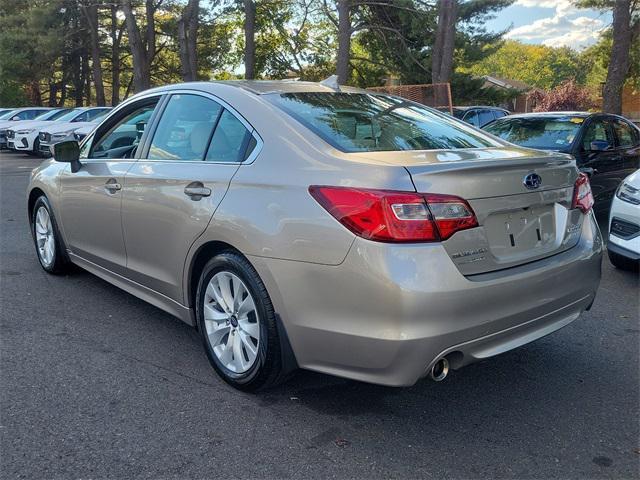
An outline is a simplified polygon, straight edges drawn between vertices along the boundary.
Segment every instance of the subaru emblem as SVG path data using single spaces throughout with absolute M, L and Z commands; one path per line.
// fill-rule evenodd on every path
M 540 187 L 542 183 L 542 177 L 536 173 L 530 173 L 524 177 L 523 183 L 526 188 L 531 190 L 536 189 Z

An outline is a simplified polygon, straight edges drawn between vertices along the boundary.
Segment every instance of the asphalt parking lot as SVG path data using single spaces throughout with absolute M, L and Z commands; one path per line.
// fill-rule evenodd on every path
M 306 478 L 638 478 L 640 469 L 640 360 L 639 281 L 636 275 L 614 269 L 605 259 L 602 283 L 593 309 L 568 327 L 525 347 L 455 372 L 441 384 L 425 380 L 410 389 L 390 389 L 302 371 L 278 389 L 255 395 L 239 393 L 218 380 L 209 365 L 196 332 L 178 320 L 83 271 L 64 277 L 47 276 L 38 265 L 28 229 L 25 195 L 29 172 L 40 161 L 23 155 L 2 153 L 0 157 L 0 473 L 3 478 Z

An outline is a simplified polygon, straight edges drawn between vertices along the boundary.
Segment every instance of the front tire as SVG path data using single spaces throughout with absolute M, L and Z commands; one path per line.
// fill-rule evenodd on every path
M 34 242 L 39 261 L 43 269 L 49 273 L 54 274 L 62 274 L 68 272 L 70 265 L 51 206 L 46 196 L 42 195 L 36 201 L 32 212 L 31 225 Z
M 39 151 L 40 143 L 39 138 L 34 139 L 34 143 L 33 150 L 29 151 L 27 151 L 28 155 L 32 156 L 37 157 L 41 156 Z
M 196 317 L 206 353 L 212 366 L 224 381 L 236 388 L 245 391 L 254 391 L 276 385 L 281 379 L 283 370 L 281 356 L 281 346 L 273 306 L 264 284 L 251 264 L 242 256 L 234 252 L 224 252 L 211 259 L 205 266 L 200 276 L 196 296 Z
M 612 265 L 619 269 L 629 271 L 638 271 L 640 264 L 637 260 L 633 260 L 624 256 L 608 250 L 609 259 Z

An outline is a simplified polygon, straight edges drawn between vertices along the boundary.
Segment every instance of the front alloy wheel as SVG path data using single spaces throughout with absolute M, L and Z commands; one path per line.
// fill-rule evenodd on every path
M 49 267 L 50 268 L 55 258 L 55 239 L 51 219 L 47 209 L 43 204 L 36 210 L 34 231 L 35 229 L 36 244 L 40 261 L 45 268 Z
M 70 264 L 57 225 L 51 206 L 46 196 L 43 195 L 38 198 L 33 207 L 31 221 L 32 232 L 35 246 L 39 261 L 43 269 L 49 273 L 60 274 L 68 272 Z

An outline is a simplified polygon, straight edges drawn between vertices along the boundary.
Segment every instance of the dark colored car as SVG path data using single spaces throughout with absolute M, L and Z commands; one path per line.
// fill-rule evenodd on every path
M 569 112 L 549 112 L 514 115 L 493 122 L 483 127 L 488 132 L 517 145 L 536 149 L 553 150 L 573 155 L 580 169 L 590 175 L 592 188 L 595 199 L 595 212 L 600 213 L 607 213 L 616 190 L 623 179 L 640 167 L 640 129 L 624 118 L 616 115 L 599 113 Z
M 477 127 L 481 127 L 497 119 L 507 116 L 510 112 L 502 108 L 490 106 L 471 106 L 459 107 L 453 107 L 453 116 Z M 445 113 L 449 113 L 449 109 L 445 107 L 443 108 L 439 108 L 439 110 Z

